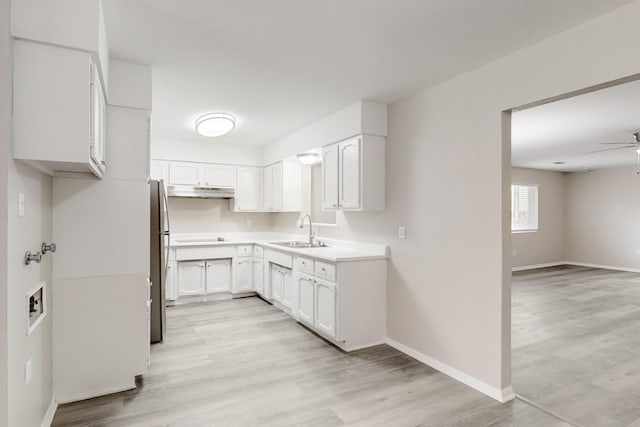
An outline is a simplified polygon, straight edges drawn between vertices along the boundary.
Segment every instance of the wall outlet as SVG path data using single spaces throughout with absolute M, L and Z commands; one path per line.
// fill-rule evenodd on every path
M 398 227 L 398 238 L 403 239 L 405 239 L 406 235 L 406 229 L 404 225 L 402 225 Z
M 32 374 L 32 361 L 30 357 L 26 362 L 25 365 L 25 384 L 29 384 L 31 380 Z
M 246 220 L 246 228 L 252 228 L 252 220 Z
M 635 255 L 640 255 L 640 249 L 636 249 L 635 253 L 637 254 Z
M 18 192 L 18 215 L 19 217 L 23 217 L 24 215 L 24 211 L 25 205 L 24 207 L 25 202 L 24 197 L 24 193 L 20 192 Z
M 513 249 L 513 256 L 517 256 L 517 250 L 515 249 Z

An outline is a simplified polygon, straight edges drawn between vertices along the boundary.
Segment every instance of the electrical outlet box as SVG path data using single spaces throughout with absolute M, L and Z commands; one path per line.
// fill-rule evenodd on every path
M 252 228 L 252 220 L 246 220 L 246 227 L 248 228 Z
M 30 357 L 26 362 L 25 365 L 25 384 L 29 384 L 31 380 L 32 376 L 32 361 Z
M 406 229 L 404 225 L 402 225 L 398 227 L 398 238 L 403 239 L 406 237 Z

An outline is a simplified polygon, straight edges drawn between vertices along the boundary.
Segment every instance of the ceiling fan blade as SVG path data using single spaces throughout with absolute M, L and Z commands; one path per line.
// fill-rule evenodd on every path
M 636 148 L 639 146 L 635 145 L 629 145 L 625 147 L 617 147 L 605 149 L 582 153 L 584 155 L 601 152 L 616 150 L 620 149 L 631 148 Z

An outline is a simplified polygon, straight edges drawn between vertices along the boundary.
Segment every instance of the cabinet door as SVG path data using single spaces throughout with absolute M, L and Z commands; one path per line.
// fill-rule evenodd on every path
M 194 295 L 202 295 L 205 291 L 205 261 L 187 261 L 187 262 L 178 262 L 178 292 L 179 296 Z
M 282 271 L 279 267 L 272 265 L 270 270 L 271 272 L 270 276 L 272 298 L 277 301 L 282 302 L 283 286 L 283 276 Z
M 170 260 L 167 265 L 166 269 L 165 286 L 165 299 L 169 301 L 173 301 L 177 299 L 177 294 L 175 274 L 175 261 Z
M 169 172 L 169 163 L 165 161 L 151 160 L 150 167 L 150 178 L 154 180 L 164 180 L 165 185 L 168 184 Z
M 91 111 L 92 115 L 91 126 L 91 136 L 90 155 L 98 168 L 104 173 L 106 168 L 105 149 L 105 101 L 101 83 L 98 73 L 96 64 L 92 64 L 91 73 Z
M 314 327 L 318 330 L 332 337 L 336 337 L 336 312 L 337 292 L 336 285 L 332 283 L 319 280 L 316 280 L 315 293 L 315 312 Z
M 279 162 L 271 166 L 272 174 L 272 209 L 277 211 L 283 209 L 283 189 L 284 185 L 283 178 L 283 163 Z
M 292 277 L 292 269 L 282 269 L 282 289 L 283 287 L 281 302 L 284 306 L 293 309 L 297 294 L 295 284 Z
M 313 326 L 314 316 L 314 282 L 312 278 L 305 276 L 300 276 L 297 278 L 298 296 L 298 301 L 297 305 L 298 309 L 298 320 L 302 321 L 310 326 Z
M 338 145 L 336 144 L 323 148 L 322 153 L 322 206 L 323 210 L 336 210 L 338 207 Z
M 253 290 L 252 281 L 252 258 L 248 257 L 238 257 L 234 259 L 234 275 L 233 292 L 248 292 Z
M 169 183 L 173 185 L 201 185 L 201 165 L 196 163 L 185 163 L 171 162 L 169 165 Z
M 235 168 L 231 166 L 221 165 L 208 165 L 204 164 L 204 174 L 203 185 L 218 188 L 234 188 L 235 184 Z
M 231 289 L 231 259 L 221 259 L 219 260 L 210 260 L 206 261 L 206 290 L 207 294 L 219 292 L 229 292 Z
M 339 206 L 344 209 L 357 209 L 361 207 L 361 176 L 360 172 L 361 168 L 360 155 L 360 138 L 356 138 L 351 140 L 343 142 L 339 144 Z
M 274 209 L 273 202 L 273 166 L 268 166 L 263 168 L 262 179 L 262 209 L 268 211 Z
M 253 259 L 253 284 L 255 291 L 264 296 L 264 276 L 263 259 Z
M 235 203 L 235 209 L 238 211 L 257 211 L 260 207 L 260 169 L 252 167 L 242 167 L 237 169 L 237 179 Z

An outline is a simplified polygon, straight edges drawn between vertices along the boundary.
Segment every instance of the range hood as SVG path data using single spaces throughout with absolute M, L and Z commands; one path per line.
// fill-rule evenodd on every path
M 203 187 L 184 185 L 167 185 L 167 196 L 172 197 L 202 198 L 216 198 L 229 199 L 234 197 L 235 193 L 233 188 L 225 188 Z

